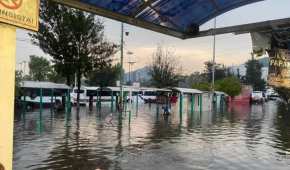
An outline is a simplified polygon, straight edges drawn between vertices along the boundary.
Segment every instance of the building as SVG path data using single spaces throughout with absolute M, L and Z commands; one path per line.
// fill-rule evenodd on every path
M 269 66 L 269 59 L 268 57 L 264 57 L 259 59 L 258 60 L 262 67 L 261 70 L 262 73 L 261 78 L 266 81 L 268 80 Z M 229 67 L 229 71 L 236 76 L 239 76 L 241 78 L 245 77 L 246 75 L 247 70 L 246 65 L 245 63 L 237 66 L 233 66 Z

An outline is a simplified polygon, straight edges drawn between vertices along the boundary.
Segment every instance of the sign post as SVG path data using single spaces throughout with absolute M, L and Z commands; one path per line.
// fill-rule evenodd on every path
M 16 27 L 28 29 L 34 31 L 38 31 L 39 4 L 39 0 L 0 0 L 0 65 L 0 168 L 4 168 L 4 170 L 12 170 L 13 146 L 13 132 L 14 110 L 15 83 L 16 43 Z
M 16 28 L 8 25 L 0 24 L 0 37 L 2 37 L 0 41 L 0 163 L 4 165 L 5 170 L 12 170 L 13 133 L 14 105 L 14 98 L 15 76 L 15 63 L 16 41 Z

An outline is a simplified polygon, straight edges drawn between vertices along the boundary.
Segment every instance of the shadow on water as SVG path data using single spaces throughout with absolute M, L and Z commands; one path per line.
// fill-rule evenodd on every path
M 236 105 L 232 107 L 219 109 L 211 112 L 196 112 L 192 113 L 188 111 L 183 114 L 181 120 L 179 113 L 173 113 L 169 116 L 162 115 L 161 106 L 140 104 L 138 113 L 133 113 L 130 125 L 128 119 L 128 113 L 120 116 L 116 113 L 110 113 L 110 107 L 103 106 L 102 111 L 81 108 L 79 112 L 73 110 L 71 114 L 61 113 L 55 113 L 47 110 L 40 114 L 36 112 L 15 115 L 14 152 L 14 169 L 69 169 L 102 170 L 113 169 L 117 170 L 126 169 L 289 169 L 290 165 L 290 115 L 288 110 L 274 102 L 270 102 L 263 105 Z

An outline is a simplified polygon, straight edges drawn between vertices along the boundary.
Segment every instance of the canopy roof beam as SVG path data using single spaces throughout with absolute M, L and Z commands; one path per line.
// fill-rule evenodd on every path
M 202 31 L 201 31 L 196 35 L 184 37 L 187 38 L 195 38 L 208 36 L 212 36 L 213 34 L 217 35 L 231 33 L 240 34 L 254 32 L 260 32 L 267 31 L 279 28 L 290 27 L 290 18 L 284 18 L 286 19 L 271 20 L 262 22 L 246 24 L 242 25 L 233 26 L 218 28 L 214 29 L 210 29 Z

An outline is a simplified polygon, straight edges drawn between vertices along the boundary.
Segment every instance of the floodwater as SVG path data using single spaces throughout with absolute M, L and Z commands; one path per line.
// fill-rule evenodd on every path
M 148 105 L 140 104 L 138 113 L 132 111 L 132 119 L 129 125 L 129 114 L 124 114 L 121 119 L 117 114 L 110 114 L 110 106 L 103 106 L 101 113 L 95 110 L 91 111 L 84 106 L 78 113 L 73 109 L 71 114 L 59 113 L 53 113 L 49 110 L 45 110 L 41 115 L 37 112 L 16 115 L 15 120 L 14 145 L 14 170 L 37 169 L 48 169 L 59 170 L 63 169 L 82 170 L 104 170 L 108 169 L 125 170 L 196 170 L 202 169 L 221 170 L 254 170 L 290 170 L 290 114 L 285 107 L 278 106 L 273 100 L 263 105 L 246 105 L 236 106 L 226 111 L 222 111 L 198 113 L 184 113 L 180 122 L 179 112 L 165 118 L 161 113 L 157 114 L 158 110 L 155 105 Z

